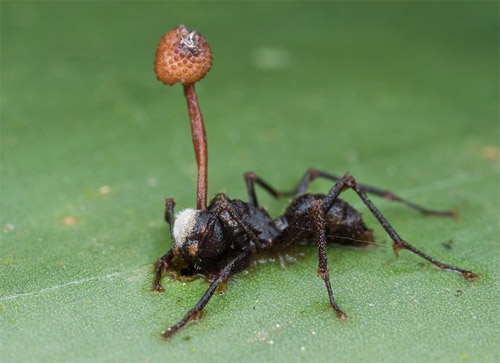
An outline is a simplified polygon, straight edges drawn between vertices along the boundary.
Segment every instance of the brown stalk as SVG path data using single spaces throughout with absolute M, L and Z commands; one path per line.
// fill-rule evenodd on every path
M 192 137 L 198 169 L 197 190 L 197 210 L 206 210 L 207 190 L 207 168 L 208 164 L 207 155 L 207 147 L 206 134 L 202 116 L 195 91 L 194 83 L 184 85 L 184 94 L 186 98 L 190 120 L 192 133 Z

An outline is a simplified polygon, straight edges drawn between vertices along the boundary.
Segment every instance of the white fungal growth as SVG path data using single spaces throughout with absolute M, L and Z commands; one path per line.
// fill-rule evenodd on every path
M 199 49 L 196 43 L 196 41 L 195 37 L 196 33 L 192 30 L 188 35 L 187 37 L 181 37 L 180 44 L 184 47 L 188 49 L 191 53 L 195 54 L 197 53 Z
M 200 211 L 188 208 L 179 212 L 176 216 L 173 229 L 174 241 L 176 247 L 182 247 L 186 240 L 193 230 L 198 219 L 199 212 Z

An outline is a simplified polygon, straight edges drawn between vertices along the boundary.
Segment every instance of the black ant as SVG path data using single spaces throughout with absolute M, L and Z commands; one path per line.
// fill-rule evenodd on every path
M 340 319 L 346 319 L 345 315 L 335 301 L 329 277 L 327 262 L 327 243 L 353 244 L 357 241 L 371 243 L 374 239 L 372 230 L 366 227 L 359 212 L 338 197 L 344 190 L 352 189 L 357 194 L 389 235 L 393 242 L 393 250 L 396 255 L 403 249 L 411 251 L 441 268 L 460 272 L 468 281 L 476 278 L 478 274 L 439 261 L 427 255 L 401 238 L 368 197 L 367 193 L 402 203 L 426 215 L 454 216 L 452 212 L 430 210 L 407 201 L 388 191 L 359 183 L 348 173 L 341 177 L 313 169 L 308 169 L 293 194 L 293 199 L 283 214 L 274 219 L 259 205 L 255 191 L 256 184 L 277 198 L 286 194 L 274 188 L 252 172 L 246 172 L 244 176 L 250 202 L 229 198 L 224 194 L 217 194 L 207 207 L 206 202 L 206 179 L 207 161 L 206 138 L 201 115 L 194 90 L 194 84 L 181 79 L 188 104 L 198 169 L 197 209 L 183 209 L 174 220 L 174 199 L 166 199 L 165 219 L 170 224 L 170 234 L 175 246 L 157 261 L 155 272 L 154 291 L 163 291 L 161 284 L 162 275 L 171 265 L 174 257 L 182 260 L 187 266 L 188 273 L 208 276 L 211 281 L 209 288 L 195 306 L 176 324 L 164 331 L 162 335 L 167 338 L 185 325 L 189 320 L 200 317 L 204 308 L 219 286 L 231 276 L 247 268 L 254 256 L 262 251 L 278 251 L 305 240 L 314 241 L 318 248 L 318 274 L 325 282 L 331 307 Z M 173 84 L 172 78 L 163 79 L 161 66 L 168 63 L 168 59 L 162 59 L 166 52 L 161 49 L 164 38 L 168 39 L 167 45 L 175 44 L 180 52 L 187 52 L 183 45 L 187 39 L 203 52 L 211 53 L 203 37 L 181 26 L 166 34 L 159 46 L 155 70 L 160 80 L 168 84 Z M 317 178 L 326 178 L 336 183 L 327 194 L 312 194 L 307 192 L 309 183 Z

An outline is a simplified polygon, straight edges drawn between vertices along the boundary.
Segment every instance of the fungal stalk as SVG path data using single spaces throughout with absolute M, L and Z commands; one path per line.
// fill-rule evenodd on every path
M 197 210 L 207 210 L 207 145 L 205 129 L 194 86 L 195 82 L 200 81 L 211 68 L 212 62 L 212 52 L 204 37 L 198 33 L 187 29 L 184 25 L 180 26 L 167 32 L 161 39 L 157 49 L 154 70 L 159 81 L 170 86 L 180 82 L 183 86 L 189 113 L 193 143 L 198 170 L 197 191 Z

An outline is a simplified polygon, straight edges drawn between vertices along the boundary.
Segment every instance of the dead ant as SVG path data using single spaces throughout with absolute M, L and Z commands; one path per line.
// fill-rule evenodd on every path
M 195 306 L 176 324 L 164 331 L 162 335 L 167 338 L 181 328 L 191 319 L 200 317 L 204 308 L 218 287 L 231 276 L 247 268 L 253 256 L 263 251 L 278 251 L 304 240 L 314 241 L 318 248 L 318 274 L 325 282 L 331 307 L 340 319 L 346 319 L 345 315 L 334 299 L 327 264 L 327 243 L 353 244 L 357 241 L 372 243 L 374 239 L 372 230 L 366 227 L 359 212 L 338 197 L 344 190 L 352 189 L 357 194 L 389 235 L 393 242 L 393 250 L 396 256 L 404 248 L 429 261 L 440 268 L 460 272 L 468 281 L 476 278 L 478 274 L 439 261 L 429 256 L 402 239 L 368 197 L 367 193 L 402 203 L 426 215 L 453 216 L 452 212 L 430 210 L 403 199 L 388 191 L 359 183 L 348 173 L 341 177 L 313 169 L 307 170 L 293 194 L 293 199 L 283 214 L 274 219 L 259 205 L 255 191 L 256 184 L 277 198 L 286 194 L 275 189 L 253 172 L 246 172 L 244 176 L 249 198 L 248 202 L 229 198 L 223 193 L 216 195 L 207 207 L 206 203 L 207 172 L 207 154 L 205 130 L 194 90 L 194 82 L 203 77 L 206 71 L 193 81 L 190 72 L 183 72 L 182 67 L 187 62 L 179 61 L 181 69 L 178 73 L 168 65 L 175 64 L 176 59 L 188 59 L 194 63 L 198 58 L 208 71 L 211 65 L 211 51 L 204 37 L 181 26 L 165 34 L 158 47 L 155 71 L 161 81 L 170 85 L 180 81 L 184 86 L 184 92 L 187 99 L 198 169 L 197 209 L 185 209 L 177 214 L 174 221 L 174 199 L 166 199 L 165 219 L 170 226 L 170 234 L 175 246 L 157 261 L 155 270 L 154 291 L 163 291 L 161 284 L 162 275 L 171 264 L 174 257 L 182 260 L 188 267 L 189 273 L 209 276 L 211 281 L 209 288 Z M 317 178 L 324 178 L 336 182 L 327 194 L 312 194 L 307 192 L 309 183 Z

